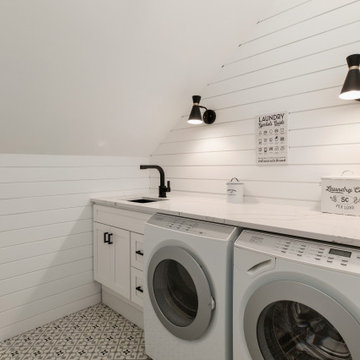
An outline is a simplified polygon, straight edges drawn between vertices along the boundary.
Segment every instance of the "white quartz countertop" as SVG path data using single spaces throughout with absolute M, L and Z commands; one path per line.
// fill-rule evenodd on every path
M 149 213 L 157 212 L 228 224 L 246 228 L 254 229 L 337 243 L 360 247 L 360 217 L 320 213 L 318 210 L 312 210 L 307 207 L 257 203 L 231 204 L 224 199 L 186 196 L 178 196 L 170 195 L 167 200 L 143 204 L 129 202 L 126 200 L 144 196 L 144 194 L 138 195 L 122 195 L 100 196 L 91 199 L 94 203 L 102 205 Z

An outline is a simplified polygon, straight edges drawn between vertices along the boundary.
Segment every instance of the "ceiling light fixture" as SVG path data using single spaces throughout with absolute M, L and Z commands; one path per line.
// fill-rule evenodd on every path
M 216 115 L 215 111 L 206 108 L 206 107 L 199 105 L 201 98 L 202 97 L 198 95 L 194 95 L 192 96 L 193 102 L 193 106 L 189 117 L 187 121 L 190 124 L 202 124 L 203 122 L 206 124 L 211 124 L 215 121 L 216 117 Z M 201 116 L 201 113 L 200 108 L 205 109 L 203 116 Z
M 349 70 L 339 97 L 344 100 L 356 100 L 360 101 L 360 73 L 359 69 L 360 61 L 360 54 L 353 54 L 346 58 L 348 64 Z

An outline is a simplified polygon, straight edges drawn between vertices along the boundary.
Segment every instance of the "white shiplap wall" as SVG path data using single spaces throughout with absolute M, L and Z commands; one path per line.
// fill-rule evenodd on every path
M 245 182 L 245 194 L 247 201 L 255 201 L 300 204 L 318 207 L 320 198 L 320 177 L 324 175 L 338 175 L 346 169 L 360 175 L 360 103 L 342 101 L 338 97 L 347 72 L 346 56 L 360 51 L 360 0 L 292 0 L 280 1 L 280 6 L 264 19 L 259 19 L 255 33 L 251 34 L 246 41 L 239 45 L 232 57 L 226 61 L 217 75 L 201 93 L 203 106 L 216 110 L 217 118 L 215 124 L 195 127 L 186 124 L 187 114 L 182 116 L 179 123 L 159 146 L 152 156 L 151 162 L 162 164 L 175 192 L 224 195 L 224 183 L 232 177 L 236 176 Z M 289 111 L 289 164 L 283 166 L 263 167 L 255 165 L 255 119 L 257 115 L 275 111 Z M 151 186 L 155 187 L 158 179 L 152 179 Z
M 148 163 L 148 158 L 24 155 L 12 155 L 0 154 L 0 340 L 4 339 L 100 301 L 100 287 L 93 281 L 92 260 L 92 209 L 89 199 L 93 194 L 121 191 L 139 191 L 148 190 L 149 184 L 148 174 L 139 170 L 139 163 Z

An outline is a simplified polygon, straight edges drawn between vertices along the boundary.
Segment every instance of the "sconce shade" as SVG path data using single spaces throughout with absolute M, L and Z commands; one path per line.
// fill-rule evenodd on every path
M 200 124 L 203 122 L 202 119 L 200 108 L 198 105 L 193 105 L 188 121 L 188 123 L 193 124 Z
M 347 57 L 347 61 L 349 68 L 349 70 L 339 97 L 344 100 L 360 100 L 360 72 L 359 68 L 360 62 L 360 54 L 355 54 Z

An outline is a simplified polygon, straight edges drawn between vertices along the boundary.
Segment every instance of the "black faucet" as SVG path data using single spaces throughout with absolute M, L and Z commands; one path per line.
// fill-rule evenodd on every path
M 167 181 L 167 186 L 165 186 L 165 175 L 164 171 L 160 166 L 156 165 L 140 165 L 140 169 L 156 169 L 159 171 L 160 175 L 159 198 L 166 198 L 166 193 L 171 191 L 170 186 L 170 181 Z

